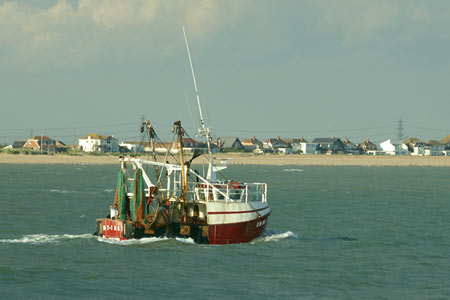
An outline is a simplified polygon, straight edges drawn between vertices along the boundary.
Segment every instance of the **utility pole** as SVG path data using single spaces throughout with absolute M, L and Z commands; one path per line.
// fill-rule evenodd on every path
M 399 140 L 403 140 L 404 136 L 403 130 L 404 130 L 403 124 L 403 120 L 400 118 L 398 122 L 397 133 L 397 137 Z

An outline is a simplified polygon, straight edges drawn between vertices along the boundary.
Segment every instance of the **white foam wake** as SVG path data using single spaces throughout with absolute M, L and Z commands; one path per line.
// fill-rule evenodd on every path
M 53 189 L 51 190 L 50 191 L 50 192 L 57 193 L 67 194 L 68 193 L 75 193 L 76 191 L 63 190 Z
M 98 241 L 110 244 L 121 245 L 141 245 L 164 241 L 171 240 L 171 238 L 165 237 L 149 237 L 138 239 L 121 240 L 118 238 L 109 238 L 97 237 Z M 195 244 L 194 240 L 191 238 L 182 238 L 176 237 L 175 240 L 182 243 L 189 244 Z
M 290 238 L 298 239 L 299 237 L 294 233 L 290 231 L 286 231 L 288 232 L 280 233 L 266 232 L 265 235 L 262 236 L 252 241 L 252 243 L 265 242 L 275 242 L 283 239 Z
M 17 244 L 36 244 L 53 243 L 57 243 L 65 240 L 76 239 L 87 238 L 91 238 L 94 236 L 91 234 L 72 235 L 68 234 L 58 235 L 34 234 L 36 235 L 27 235 L 21 238 L 17 239 L 0 239 L 0 243 Z
M 176 237 L 176 240 L 179 242 L 187 244 L 195 244 L 195 243 L 193 239 L 189 237 L 190 238 L 184 238 Z
M 140 245 L 147 244 L 164 241 L 169 239 L 166 237 L 152 237 L 137 239 L 122 240 L 122 241 L 118 238 L 109 238 L 97 237 L 98 241 L 110 244 L 121 245 Z
M 305 170 L 301 169 L 291 168 L 293 169 L 283 169 L 283 172 L 302 172 Z

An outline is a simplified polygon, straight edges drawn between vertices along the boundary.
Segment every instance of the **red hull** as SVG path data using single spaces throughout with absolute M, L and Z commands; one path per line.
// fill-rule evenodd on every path
M 270 213 L 263 217 L 258 219 L 245 222 L 215 225 L 209 225 L 209 244 L 223 244 L 242 243 L 246 243 L 258 237 L 263 233 L 265 229 L 267 224 L 267 220 L 270 214 Z
M 209 236 L 204 236 L 205 240 L 200 240 L 197 242 L 213 244 L 223 244 L 246 243 L 260 236 L 265 230 L 270 212 L 268 214 L 257 219 L 243 222 L 213 225 L 207 225 L 208 229 L 207 234 Z M 99 228 L 98 229 L 97 234 L 106 238 L 112 238 L 122 240 L 126 240 L 132 238 L 140 238 L 144 236 L 136 234 L 136 228 L 132 222 L 125 222 L 121 220 L 103 219 L 97 220 Z M 174 236 L 181 236 L 186 237 L 186 235 L 180 234 L 178 226 L 178 231 L 174 232 Z M 196 235 L 194 230 L 192 237 L 195 239 Z

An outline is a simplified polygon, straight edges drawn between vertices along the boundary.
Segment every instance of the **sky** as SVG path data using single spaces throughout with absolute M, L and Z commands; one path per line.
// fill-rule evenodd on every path
M 77 143 L 77 139 L 88 134 L 113 135 L 120 140 L 140 140 L 139 125 L 143 117 L 152 123 L 162 140 L 170 139 L 173 121 L 179 120 L 193 138 L 199 125 L 194 89 L 182 29 L 183 24 L 187 33 L 204 115 L 215 136 L 237 136 L 242 139 L 254 136 L 262 140 L 271 137 L 346 137 L 357 143 L 367 139 L 378 142 L 397 136 L 398 120 L 403 119 L 404 136 L 425 139 L 439 139 L 450 134 L 450 1 L 318 0 L 194 0 L 186 1 L 164 0 L 39 0 L 0 0 L 0 143 L 11 143 L 15 140 L 43 134 L 68 143 Z

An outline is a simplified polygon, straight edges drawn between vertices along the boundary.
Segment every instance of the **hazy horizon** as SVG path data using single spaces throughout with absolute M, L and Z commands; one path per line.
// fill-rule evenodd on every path
M 338 136 L 358 143 L 368 138 L 375 142 L 397 137 L 398 119 L 403 119 L 404 136 L 438 140 L 450 134 L 449 102 L 450 56 L 450 2 L 344 0 L 340 1 L 289 1 L 276 2 L 267 0 L 205 1 L 196 0 L 184 2 L 155 0 L 109 1 L 80 0 L 76 1 L 0 1 L 0 78 L 2 83 L 0 91 L 0 143 L 11 143 L 15 140 L 43 134 L 68 143 L 90 133 L 113 135 L 120 140 L 139 140 L 139 125 L 142 115 L 149 119 L 162 139 L 168 139 L 174 120 L 180 120 L 192 138 L 198 125 L 194 90 L 181 27 L 186 27 L 204 113 L 215 136 L 257 137 L 262 140 L 275 136 L 312 138 Z

